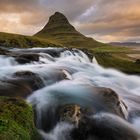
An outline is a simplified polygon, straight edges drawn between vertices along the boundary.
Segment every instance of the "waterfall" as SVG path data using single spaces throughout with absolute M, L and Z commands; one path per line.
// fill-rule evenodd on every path
M 107 112 L 124 118 L 131 126 L 139 131 L 140 129 L 139 125 L 140 123 L 140 77 L 135 75 L 128 75 L 118 71 L 114 69 L 106 69 L 100 66 L 94 56 L 92 61 L 85 53 L 80 50 L 76 49 L 71 50 L 60 48 L 33 48 L 31 49 L 10 49 L 11 53 L 16 54 L 12 56 L 0 56 L 0 83 L 8 79 L 11 81 L 17 79 L 13 75 L 18 72 L 22 72 L 27 71 L 31 72 L 37 75 L 43 82 L 44 86 L 34 91 L 28 95 L 27 100 L 33 107 L 36 112 L 36 125 L 39 130 L 40 134 L 47 140 L 72 140 L 69 136 L 70 131 L 76 127 L 66 122 L 60 122 L 58 119 L 58 108 L 70 104 L 76 104 L 84 108 L 88 108 L 92 116 L 97 113 Z M 37 54 L 39 59 L 34 61 L 30 61 L 24 64 L 17 63 L 15 55 L 24 53 L 28 55 Z M 105 97 L 107 92 L 108 99 Z M 108 94 L 113 96 L 112 98 Z M 118 100 L 118 102 L 115 101 Z

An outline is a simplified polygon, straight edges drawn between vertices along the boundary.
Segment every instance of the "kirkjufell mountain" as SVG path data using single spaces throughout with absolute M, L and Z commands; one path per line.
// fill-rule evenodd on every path
M 0 46 L 11 47 L 27 48 L 32 47 L 46 47 L 50 46 L 57 47 L 61 47 L 80 48 L 85 48 L 90 49 L 98 47 L 107 46 L 111 46 L 97 41 L 92 38 L 87 37 L 82 34 L 75 29 L 76 28 L 72 26 L 68 20 L 63 14 L 59 12 L 55 12 L 55 14 L 50 17 L 48 22 L 43 29 L 32 36 L 28 36 L 15 34 L 7 33 L 0 32 Z
M 65 46 L 78 47 L 87 47 L 85 48 L 98 47 L 103 45 L 103 44 L 98 42 L 95 40 L 91 38 L 89 38 L 85 36 L 76 30 L 74 26 L 72 26 L 68 20 L 62 13 L 58 12 L 55 13 L 55 14 L 50 17 L 48 22 L 42 30 L 35 34 L 35 36 L 51 40 L 53 40 Z

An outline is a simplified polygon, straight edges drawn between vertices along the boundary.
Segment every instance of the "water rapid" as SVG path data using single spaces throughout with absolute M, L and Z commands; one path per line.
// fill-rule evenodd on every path
M 81 50 L 73 49 L 70 50 L 61 48 L 34 48 L 30 49 L 10 49 L 12 56 L 0 55 L 0 84 L 3 85 L 3 81 L 9 81 L 3 86 L 9 87 L 12 82 L 21 79 L 18 77 L 14 77 L 24 72 L 33 73 L 32 76 L 36 75 L 41 82 L 42 80 L 42 84 L 33 90 L 28 90 L 26 98 L 29 103 L 31 103 L 35 111 L 36 125 L 40 133 L 45 140 L 72 140 L 70 132 L 74 129 L 76 129 L 77 125 L 72 124 L 68 121 L 61 121 L 61 117 L 60 110 L 67 105 L 77 105 L 85 109 L 89 110 L 86 116 L 87 118 L 89 117 L 92 122 L 96 121 L 100 124 L 96 119 L 100 120 L 100 113 L 107 113 L 111 115 L 103 115 L 106 117 L 101 117 L 101 120 L 107 117 L 113 119 L 113 121 L 107 123 L 113 123 L 116 117 L 117 123 L 124 122 L 120 124 L 128 125 L 127 129 L 131 127 L 137 131 L 140 131 L 140 77 L 135 75 L 128 75 L 114 69 L 106 69 L 100 66 L 94 56 L 92 60 L 83 52 Z M 32 56 L 34 55 L 39 57 L 35 59 L 28 61 L 29 55 Z M 89 136 L 88 140 L 92 139 L 95 140 L 101 140 L 94 136 Z M 26 59 L 26 63 L 20 63 L 22 58 L 20 58 L 23 54 L 25 55 L 22 61 Z M 114 130 L 105 126 L 105 129 Z M 116 123 L 111 126 L 116 128 Z M 122 131 L 127 128 L 123 126 Z M 17 54 L 21 54 L 22 55 L 17 57 Z M 26 80 L 21 82 L 25 83 Z M 29 77 L 25 78 L 28 79 Z

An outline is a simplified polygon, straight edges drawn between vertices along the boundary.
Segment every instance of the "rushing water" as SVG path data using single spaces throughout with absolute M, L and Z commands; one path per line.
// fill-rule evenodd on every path
M 54 48 L 42 49 L 44 48 L 34 48 L 32 49 L 11 49 L 12 52 L 17 53 L 29 53 L 33 52 L 39 55 L 39 61 L 32 61 L 29 63 L 23 64 L 19 64 L 14 57 L 0 56 L 0 80 L 12 77 L 14 73 L 21 71 L 30 71 L 38 75 L 42 79 L 45 86 L 42 88 L 34 92 L 29 96 L 28 95 L 27 101 L 35 107 L 36 111 L 36 116 L 37 120 L 36 124 L 42 136 L 47 140 L 69 140 L 69 132 L 73 129 L 73 125 L 66 123 L 56 122 L 56 113 L 57 107 L 62 105 L 69 104 L 77 104 L 91 109 L 98 108 L 97 110 L 103 110 L 108 111 L 107 105 L 103 104 L 99 104 L 99 99 L 95 95 L 91 93 L 91 88 L 95 88 L 102 87 L 110 88 L 116 92 L 120 97 L 124 101 L 128 108 L 128 113 L 125 109 L 124 105 L 120 104 L 121 107 L 125 115 L 125 117 L 131 124 L 132 122 L 133 127 L 140 131 L 140 114 L 136 111 L 140 112 L 140 77 L 133 75 L 130 76 L 113 69 L 106 69 L 100 66 L 94 56 L 91 61 L 85 53 L 81 51 L 76 49 L 71 50 L 66 50 Z M 53 126 L 50 132 L 45 131 L 43 127 L 48 125 L 49 120 L 50 125 Z M 51 54 L 54 52 L 58 55 L 56 57 Z M 131 118 L 129 121 L 129 114 L 130 114 Z

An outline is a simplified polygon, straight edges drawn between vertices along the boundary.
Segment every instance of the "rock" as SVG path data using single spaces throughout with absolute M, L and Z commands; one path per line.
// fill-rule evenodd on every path
M 26 81 L 19 79 L 8 79 L 10 80 L 0 81 L 0 96 L 16 97 L 20 97 L 24 98 L 31 94 L 32 93 L 32 89 L 31 88 L 27 83 Z
M 41 78 L 36 74 L 29 71 L 20 71 L 15 73 L 14 72 L 13 78 L 9 79 L 11 78 L 1 81 L 0 82 L 0 96 L 18 97 L 26 98 L 28 96 L 34 91 L 38 89 L 43 87 L 44 85 L 44 84 Z
M 14 98 L 0 97 L 0 139 L 3 140 L 39 140 L 41 139 L 38 133 L 37 134 L 37 130 L 35 127 L 34 122 L 34 118 L 32 109 L 30 105 L 29 105 L 24 101 L 22 99 Z
M 9 51 L 5 49 L 1 48 L 0 49 L 0 55 L 6 55 Z
M 81 107 L 78 105 L 71 104 L 69 105 L 65 105 L 60 108 L 59 113 L 60 117 L 59 115 L 60 119 L 60 121 L 64 121 L 75 124 L 77 127 L 79 123 L 79 121 L 81 118 Z
M 69 104 L 61 106 L 60 106 L 58 110 L 60 111 L 58 111 L 59 117 L 59 121 L 62 121 L 74 124 L 76 128 L 77 126 L 78 128 L 79 122 L 85 117 L 83 116 L 88 116 L 92 114 L 92 110 L 91 110 L 88 108 L 81 106 L 77 104 Z
M 14 75 L 14 77 L 24 79 L 26 82 L 27 80 L 27 82 L 30 86 L 32 90 L 33 91 L 43 87 L 44 85 L 43 81 L 42 80 L 39 76 L 39 75 L 36 74 L 30 71 L 19 71 L 15 73 L 14 73 L 13 77 Z
M 16 57 L 16 61 L 21 64 L 31 63 L 31 62 L 35 61 L 39 61 L 39 55 L 34 53 L 29 53 L 27 54 L 22 54 Z
M 95 112 L 93 113 L 103 112 L 107 112 L 115 114 L 125 119 L 127 119 L 128 115 L 128 111 L 127 106 L 118 94 L 111 89 L 110 88 L 98 87 L 93 87 L 92 86 L 91 91 L 94 96 L 95 101 L 99 106 L 94 108 Z
M 136 130 L 134 129 L 132 125 L 127 122 L 123 119 L 119 117 L 116 115 L 111 114 L 107 113 L 99 113 L 92 116 L 88 117 L 87 116 L 83 118 L 80 120 L 78 128 L 76 128 L 72 131 L 71 135 L 73 139 L 74 140 L 139 140 L 140 138 L 140 133 Z

